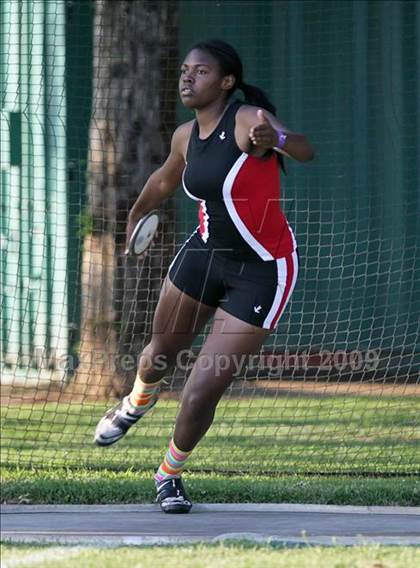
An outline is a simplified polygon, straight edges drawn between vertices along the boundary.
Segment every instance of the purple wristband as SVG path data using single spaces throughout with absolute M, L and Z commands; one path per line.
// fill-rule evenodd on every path
M 276 130 L 278 137 L 278 142 L 275 148 L 281 149 L 285 146 L 287 139 L 288 135 L 280 129 L 276 129 Z

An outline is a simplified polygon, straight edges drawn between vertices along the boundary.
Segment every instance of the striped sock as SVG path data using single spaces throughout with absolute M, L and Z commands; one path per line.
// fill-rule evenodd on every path
M 141 379 L 139 375 L 137 375 L 132 391 L 125 399 L 128 409 L 132 415 L 142 415 L 146 413 L 155 400 L 157 391 L 158 391 L 161 380 L 154 383 L 144 383 Z
M 168 450 L 163 461 L 159 467 L 154 478 L 159 483 L 169 478 L 180 477 L 185 464 L 192 451 L 186 452 L 179 450 L 176 446 L 173 437 L 170 442 Z

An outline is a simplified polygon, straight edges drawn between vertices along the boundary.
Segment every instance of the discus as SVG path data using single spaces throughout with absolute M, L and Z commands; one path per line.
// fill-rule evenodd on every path
M 153 210 L 139 220 L 130 238 L 125 254 L 138 256 L 145 252 L 151 243 L 158 227 L 159 223 L 159 216 L 157 210 Z

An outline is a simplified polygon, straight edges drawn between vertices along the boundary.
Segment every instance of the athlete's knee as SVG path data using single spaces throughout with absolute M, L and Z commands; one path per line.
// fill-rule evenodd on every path
M 207 422 L 211 422 L 214 417 L 217 401 L 213 401 L 213 397 L 209 396 L 204 393 L 192 391 L 185 393 L 182 399 L 181 410 L 181 414 L 190 421 L 197 423 Z

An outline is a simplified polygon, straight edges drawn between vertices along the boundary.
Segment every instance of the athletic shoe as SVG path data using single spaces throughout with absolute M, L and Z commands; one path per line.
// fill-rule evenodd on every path
M 160 504 L 161 510 L 165 513 L 180 514 L 189 512 L 192 506 L 192 504 L 186 492 L 180 477 L 176 478 L 171 478 L 160 482 L 156 482 L 156 487 L 157 493 L 156 502 Z
M 101 446 L 108 446 L 120 440 L 125 435 L 129 428 L 140 420 L 144 414 L 140 415 L 132 414 L 124 407 L 124 398 L 116 406 L 109 410 L 99 422 L 96 428 L 94 439 L 95 444 Z M 156 404 L 158 397 L 156 397 L 148 410 L 149 410 Z

